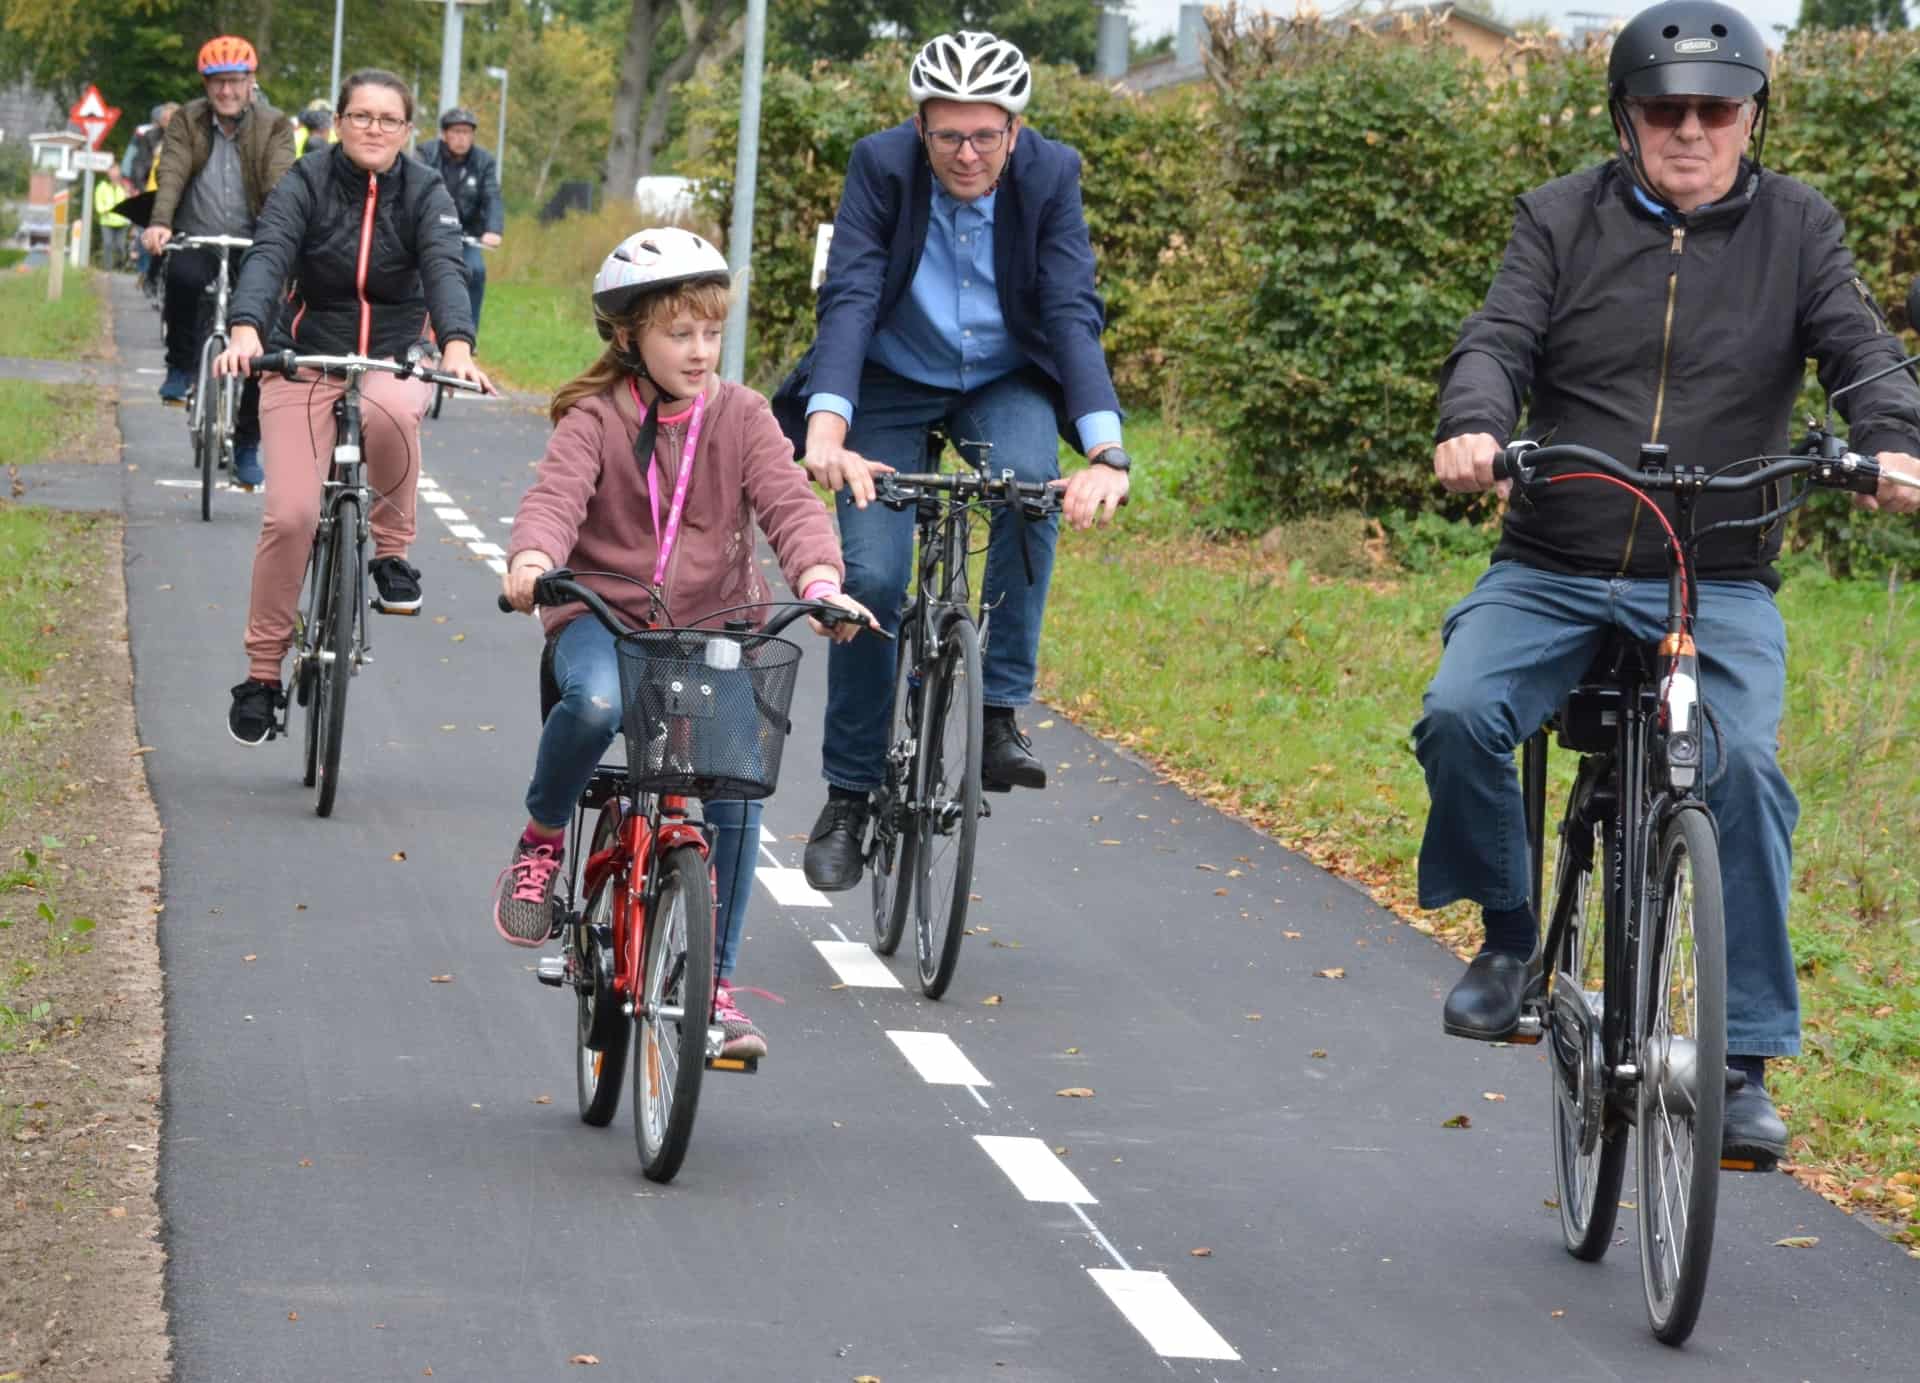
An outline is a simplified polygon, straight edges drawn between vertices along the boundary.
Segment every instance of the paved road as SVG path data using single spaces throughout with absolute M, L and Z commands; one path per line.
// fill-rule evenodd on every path
M 1603 1265 L 1576 1264 L 1559 1245 L 1539 1052 L 1441 1040 L 1436 1006 L 1459 963 L 1362 897 L 1041 710 L 1030 716 L 1054 785 L 993 804 L 977 920 L 947 1001 L 920 1001 L 904 956 L 876 978 L 858 971 L 864 895 L 808 896 L 794 867 L 816 800 L 823 651 L 811 647 L 740 976 L 786 998 L 755 1006 L 774 1047 L 759 1076 L 709 1078 L 687 1167 L 667 1189 L 638 1176 L 627 1109 L 606 1132 L 576 1122 L 571 1088 L 571 1006 L 490 930 L 487 895 L 514 833 L 535 737 L 535 626 L 494 612 L 495 578 L 471 543 L 499 542 L 545 432 L 536 414 L 461 403 L 427 430 L 426 473 L 449 501 L 421 505 L 428 619 L 376 621 L 377 664 L 353 686 L 340 804 L 318 821 L 289 743 L 243 750 L 222 729 L 229 687 L 243 675 L 240 641 L 258 499 L 222 494 L 212 524 L 199 522 L 180 416 L 158 408 L 154 317 L 121 292 L 128 579 L 139 720 L 166 834 L 167 1117 L 161 1180 L 180 1380 L 562 1379 L 588 1353 L 623 1377 L 788 1380 L 1422 1379 L 1909 1379 L 1920 1352 L 1920 1271 L 1902 1252 L 1781 1177 L 1728 1179 L 1709 1307 L 1685 1352 L 1653 1344 L 1644 1327 L 1630 1214 Z M 459 509 L 481 537 L 455 535 L 434 509 Z M 1819 1236 L 1809 1251 L 1770 1247 L 1795 1233 Z

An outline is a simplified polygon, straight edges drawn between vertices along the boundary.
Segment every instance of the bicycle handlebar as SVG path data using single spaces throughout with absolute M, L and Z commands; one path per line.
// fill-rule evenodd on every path
M 614 635 L 623 636 L 636 632 L 615 613 L 598 593 L 574 580 L 570 568 L 556 568 L 543 573 L 535 580 L 534 601 L 536 606 L 556 606 L 578 600 Z M 893 636 L 865 617 L 824 601 L 779 602 L 784 608 L 758 630 L 744 631 L 767 637 L 777 636 L 800 618 L 812 616 L 828 627 L 852 623 L 891 642 Z M 503 613 L 516 613 L 515 609 L 504 593 L 496 597 L 497 608 Z
M 162 254 L 178 249 L 210 249 L 222 247 L 241 249 L 250 248 L 254 243 L 252 239 L 223 235 L 185 235 L 172 237 L 162 248 Z
M 1061 488 L 1045 482 L 1021 482 L 1011 479 L 1011 473 L 994 476 L 972 473 L 918 473 L 880 472 L 874 476 L 876 501 L 891 508 L 900 509 L 931 493 L 955 494 L 972 501 L 994 504 L 1020 504 L 1032 519 L 1060 512 L 1064 494 Z
M 1839 440 L 1821 432 L 1804 443 L 1811 454 L 1777 457 L 1756 457 L 1751 460 L 1772 463 L 1740 475 L 1709 474 L 1705 468 L 1686 466 L 1639 469 L 1628 467 L 1610 455 L 1588 447 L 1566 444 L 1541 447 L 1526 441 L 1511 442 L 1493 462 L 1494 480 L 1511 480 L 1522 490 L 1568 477 L 1541 476 L 1541 468 L 1563 462 L 1579 463 L 1638 488 L 1655 491 L 1736 492 L 1755 489 L 1805 473 L 1815 485 L 1867 494 L 1876 493 L 1883 472 L 1876 459 L 1847 450 Z M 1889 471 L 1900 483 L 1920 488 L 1920 481 Z
M 414 377 L 431 383 L 478 393 L 483 391 L 479 384 L 431 369 L 416 362 L 398 362 L 359 355 L 301 355 L 289 350 L 261 354 L 248 361 L 249 371 L 254 374 L 277 373 L 291 380 L 300 369 L 311 369 L 325 374 L 343 375 L 370 370 L 392 373 L 402 378 Z

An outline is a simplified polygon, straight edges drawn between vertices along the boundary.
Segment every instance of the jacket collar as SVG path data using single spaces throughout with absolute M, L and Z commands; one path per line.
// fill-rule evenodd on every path
M 1732 192 L 1718 201 L 1685 213 L 1657 201 L 1640 187 L 1622 158 L 1617 157 L 1610 166 L 1610 180 L 1613 192 L 1638 216 L 1673 227 L 1698 228 L 1738 221 L 1752 204 L 1759 190 L 1764 174 L 1763 169 L 1751 159 L 1743 157 Z
M 332 177 L 358 194 L 363 194 L 367 183 L 367 173 L 348 157 L 343 144 L 328 145 L 329 172 Z M 403 150 L 386 171 L 376 175 L 378 193 L 383 200 L 391 194 L 397 182 L 403 175 L 403 167 L 408 157 Z

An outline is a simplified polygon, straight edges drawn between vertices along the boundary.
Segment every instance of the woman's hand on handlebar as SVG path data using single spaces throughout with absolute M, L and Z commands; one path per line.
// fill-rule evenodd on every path
M 1451 437 L 1437 446 L 1434 455 L 1434 472 L 1445 489 L 1458 493 L 1477 493 L 1493 488 L 1505 499 L 1510 487 L 1509 481 L 1494 482 L 1493 464 L 1504 450 L 1503 444 L 1490 433 L 1470 433 Z
M 537 578 L 553 567 L 553 562 L 543 553 L 530 550 L 517 555 L 509 569 L 502 577 L 503 598 L 516 610 L 523 613 L 532 613 L 534 609 L 534 589 Z
M 822 603 L 833 605 L 847 611 L 863 620 L 865 624 L 852 621 L 841 622 L 829 626 L 816 616 L 808 616 L 808 623 L 814 632 L 839 643 L 844 643 L 861 634 L 869 623 L 878 631 L 879 623 L 866 607 L 849 595 L 841 592 L 822 597 Z
M 1901 514 L 1911 513 L 1920 510 L 1920 488 L 1914 488 L 1912 484 L 1902 484 L 1896 476 L 1906 477 L 1909 482 L 1920 481 L 1920 458 L 1904 453 L 1881 452 L 1875 457 L 1881 468 L 1881 476 L 1876 494 L 1856 496 L 1856 505 L 1864 510 Z
M 446 343 L 442 350 L 440 372 L 460 378 L 477 385 L 487 394 L 498 394 L 497 390 L 490 379 L 473 361 L 471 347 L 465 340 L 455 340 Z
M 247 374 L 250 361 L 263 354 L 263 347 L 256 329 L 248 324 L 233 325 L 228 348 L 213 360 L 213 373 L 217 376 L 243 376 Z

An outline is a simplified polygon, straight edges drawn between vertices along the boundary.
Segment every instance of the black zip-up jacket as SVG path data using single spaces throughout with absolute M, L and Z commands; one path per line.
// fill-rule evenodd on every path
M 1666 443 L 1672 462 L 1709 467 L 1785 450 L 1807 358 L 1813 357 L 1828 392 L 1900 360 L 1902 352 L 1852 265 L 1839 214 L 1817 191 L 1791 178 L 1744 163 L 1734 193 L 1715 206 L 1667 221 L 1641 203 L 1618 159 L 1546 184 L 1519 198 L 1513 236 L 1481 310 L 1468 318 L 1441 374 L 1439 441 L 1475 431 L 1510 438 L 1527 403 L 1526 437 L 1593 447 L 1633 466 L 1642 443 Z M 1519 560 L 1548 570 L 1591 576 L 1664 577 L 1663 530 L 1635 498 L 1610 485 L 1581 483 L 1554 487 L 1509 510 L 1493 560 Z M 1854 451 L 1920 453 L 1920 391 L 1903 371 L 1840 399 Z M 1700 579 L 1755 579 L 1777 589 L 1781 527 L 1730 531 L 1705 538 L 1697 561 Z M 1695 508 L 1696 528 L 1723 518 L 1756 516 L 1778 503 L 1774 492 L 1703 496 Z M 1673 520 L 1672 496 L 1656 496 Z
M 374 176 L 351 162 L 342 145 L 326 145 L 303 156 L 277 185 L 263 207 L 232 299 L 231 322 L 260 328 L 272 318 L 273 299 L 284 289 L 286 296 L 267 348 L 323 354 L 352 353 L 398 358 L 428 331 L 429 317 L 438 342 L 475 341 L 458 217 L 438 173 L 403 155 L 385 172 Z
M 454 201 L 465 233 L 476 238 L 488 233 L 501 234 L 504 229 L 504 213 L 496 162 L 492 154 L 476 144 L 472 145 L 465 160 L 454 160 L 443 140 L 434 140 L 417 146 L 415 158 L 440 174 Z M 448 175 L 457 168 L 457 176 Z

